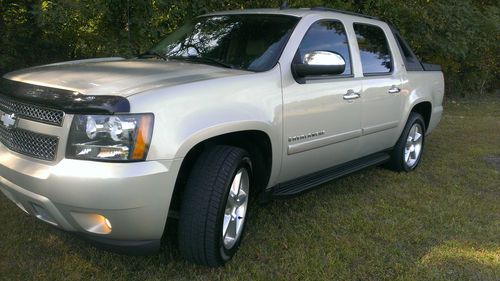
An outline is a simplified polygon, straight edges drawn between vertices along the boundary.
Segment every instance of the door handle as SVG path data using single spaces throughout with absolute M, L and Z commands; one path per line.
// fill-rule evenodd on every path
M 348 90 L 346 94 L 343 97 L 344 100 L 352 100 L 360 98 L 361 95 L 358 93 L 356 93 L 352 90 Z
M 395 94 L 400 93 L 401 89 L 397 87 L 394 84 L 388 91 L 389 94 Z

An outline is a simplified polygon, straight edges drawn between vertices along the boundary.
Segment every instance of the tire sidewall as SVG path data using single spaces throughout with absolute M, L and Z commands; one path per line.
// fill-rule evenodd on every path
M 224 263 L 230 260 L 237 251 L 244 235 L 244 234 L 248 220 L 249 207 L 252 194 L 252 186 L 253 180 L 252 165 L 250 157 L 246 154 L 240 158 L 238 164 L 234 168 L 231 176 L 226 184 L 224 193 L 223 198 L 219 207 L 219 213 L 217 217 L 217 224 L 216 222 L 218 241 L 218 246 L 221 257 Z M 224 217 L 225 209 L 227 202 L 232 182 L 237 173 L 241 168 L 245 168 L 247 170 L 249 177 L 249 186 L 248 203 L 244 221 L 239 239 L 236 242 L 229 250 L 224 245 L 222 234 L 222 229 Z

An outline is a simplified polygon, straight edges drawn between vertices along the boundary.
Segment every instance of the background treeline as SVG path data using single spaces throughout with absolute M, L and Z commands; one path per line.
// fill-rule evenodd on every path
M 191 17 L 211 11 L 231 9 L 266 7 L 279 7 L 282 1 L 230 0 L 217 1 L 201 0 L 43 0 L 0 0 L 0 74 L 19 68 L 59 61 L 102 56 L 130 56 L 135 52 L 144 51 Z M 376 16 L 395 25 L 407 40 L 422 60 L 443 65 L 446 76 L 448 95 L 473 96 L 486 94 L 498 89 L 500 26 L 498 0 L 338 0 L 331 1 L 304 0 L 300 1 L 289 1 L 290 7 L 303 7 L 324 6 L 353 11 Z

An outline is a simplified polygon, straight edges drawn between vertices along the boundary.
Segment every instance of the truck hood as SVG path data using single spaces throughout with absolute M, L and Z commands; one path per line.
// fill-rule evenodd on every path
M 8 73 L 4 77 L 11 80 L 48 87 L 64 89 L 78 92 L 88 95 L 117 95 L 125 97 L 152 89 L 211 79 L 246 74 L 250 72 L 245 71 L 229 69 L 208 65 L 177 61 L 171 61 L 134 59 L 128 60 L 121 58 L 106 58 L 102 59 L 95 59 L 75 61 L 53 64 L 30 68 Z

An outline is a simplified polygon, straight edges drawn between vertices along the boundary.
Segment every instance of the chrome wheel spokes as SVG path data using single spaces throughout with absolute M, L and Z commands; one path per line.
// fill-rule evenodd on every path
M 246 168 L 240 168 L 237 172 L 232 182 L 226 204 L 223 222 L 222 236 L 224 245 L 226 249 L 231 249 L 240 238 L 245 220 L 247 210 L 249 189 L 250 182 L 249 181 L 249 174 Z
M 422 150 L 423 138 L 423 130 L 421 124 L 415 123 L 411 128 L 408 136 L 404 152 L 404 159 L 408 167 L 412 168 L 416 165 L 420 156 Z

